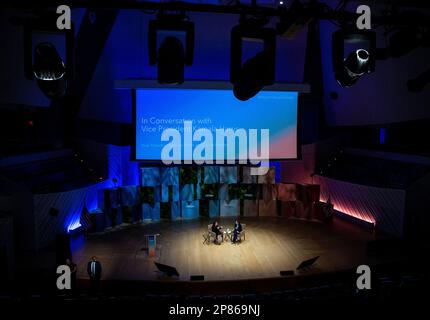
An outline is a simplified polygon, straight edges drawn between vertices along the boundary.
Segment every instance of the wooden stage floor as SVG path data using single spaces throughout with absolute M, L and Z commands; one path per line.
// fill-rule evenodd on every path
M 308 273 L 316 273 L 350 269 L 366 262 L 366 242 L 374 238 L 371 232 L 341 220 L 336 220 L 330 225 L 310 221 L 288 220 L 280 218 L 243 218 L 242 223 L 247 223 L 246 240 L 236 245 L 226 242 L 221 245 L 204 244 L 202 235 L 210 221 L 205 219 L 186 221 L 166 221 L 125 227 L 121 229 L 88 237 L 79 248 L 74 249 L 73 257 L 78 266 L 78 278 L 87 279 L 86 266 L 92 255 L 96 255 L 103 265 L 102 280 L 163 280 L 162 276 L 156 270 L 153 261 L 175 266 L 180 274 L 179 280 L 189 281 L 190 275 L 204 275 L 206 281 L 237 280 L 278 277 L 281 270 L 295 270 L 301 261 L 317 256 L 321 256 L 315 266 Z M 159 233 L 156 258 L 149 258 L 146 252 L 141 250 L 144 245 L 144 234 Z M 232 228 L 233 219 L 224 218 L 220 224 Z

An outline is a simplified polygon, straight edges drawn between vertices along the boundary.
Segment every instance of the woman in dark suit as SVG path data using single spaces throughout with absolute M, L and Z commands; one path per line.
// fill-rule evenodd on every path
M 236 219 L 233 233 L 233 237 L 232 242 L 235 243 L 237 242 L 238 234 L 239 236 L 240 232 L 242 232 L 243 229 L 241 224 L 239 220 L 240 219 Z
M 218 225 L 218 221 L 216 220 L 215 220 L 212 225 L 212 232 L 214 232 L 216 236 L 215 242 L 219 241 L 218 240 L 218 238 L 220 235 L 223 242 L 223 233 L 221 231 L 222 227 Z

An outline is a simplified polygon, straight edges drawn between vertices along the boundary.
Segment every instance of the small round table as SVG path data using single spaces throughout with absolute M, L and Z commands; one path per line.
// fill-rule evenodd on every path
M 224 241 L 231 241 L 231 238 L 232 232 L 228 227 L 227 229 L 223 231 L 223 235 L 224 235 L 223 237 Z

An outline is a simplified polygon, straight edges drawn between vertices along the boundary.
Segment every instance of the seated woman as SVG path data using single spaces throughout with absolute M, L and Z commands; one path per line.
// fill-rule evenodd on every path
M 215 220 L 212 225 L 212 232 L 214 232 L 216 236 L 215 241 L 216 242 L 218 242 L 218 238 L 221 234 L 221 238 L 223 242 L 223 233 L 221 231 L 222 227 L 218 225 L 218 221 L 216 220 Z
M 232 242 L 235 243 L 237 242 L 238 236 L 243 229 L 242 230 L 242 226 L 239 220 L 240 219 L 236 219 L 234 228 Z

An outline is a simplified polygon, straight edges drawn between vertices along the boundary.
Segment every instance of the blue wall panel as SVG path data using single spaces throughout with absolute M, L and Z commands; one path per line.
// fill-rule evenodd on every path
M 184 219 L 194 219 L 199 217 L 199 201 L 197 200 L 195 201 L 181 201 L 181 205 L 182 217 Z
M 160 169 L 156 167 L 152 168 L 148 168 L 144 167 L 146 168 L 141 168 L 141 185 L 144 186 L 150 186 L 154 187 L 159 185 L 160 183 Z

